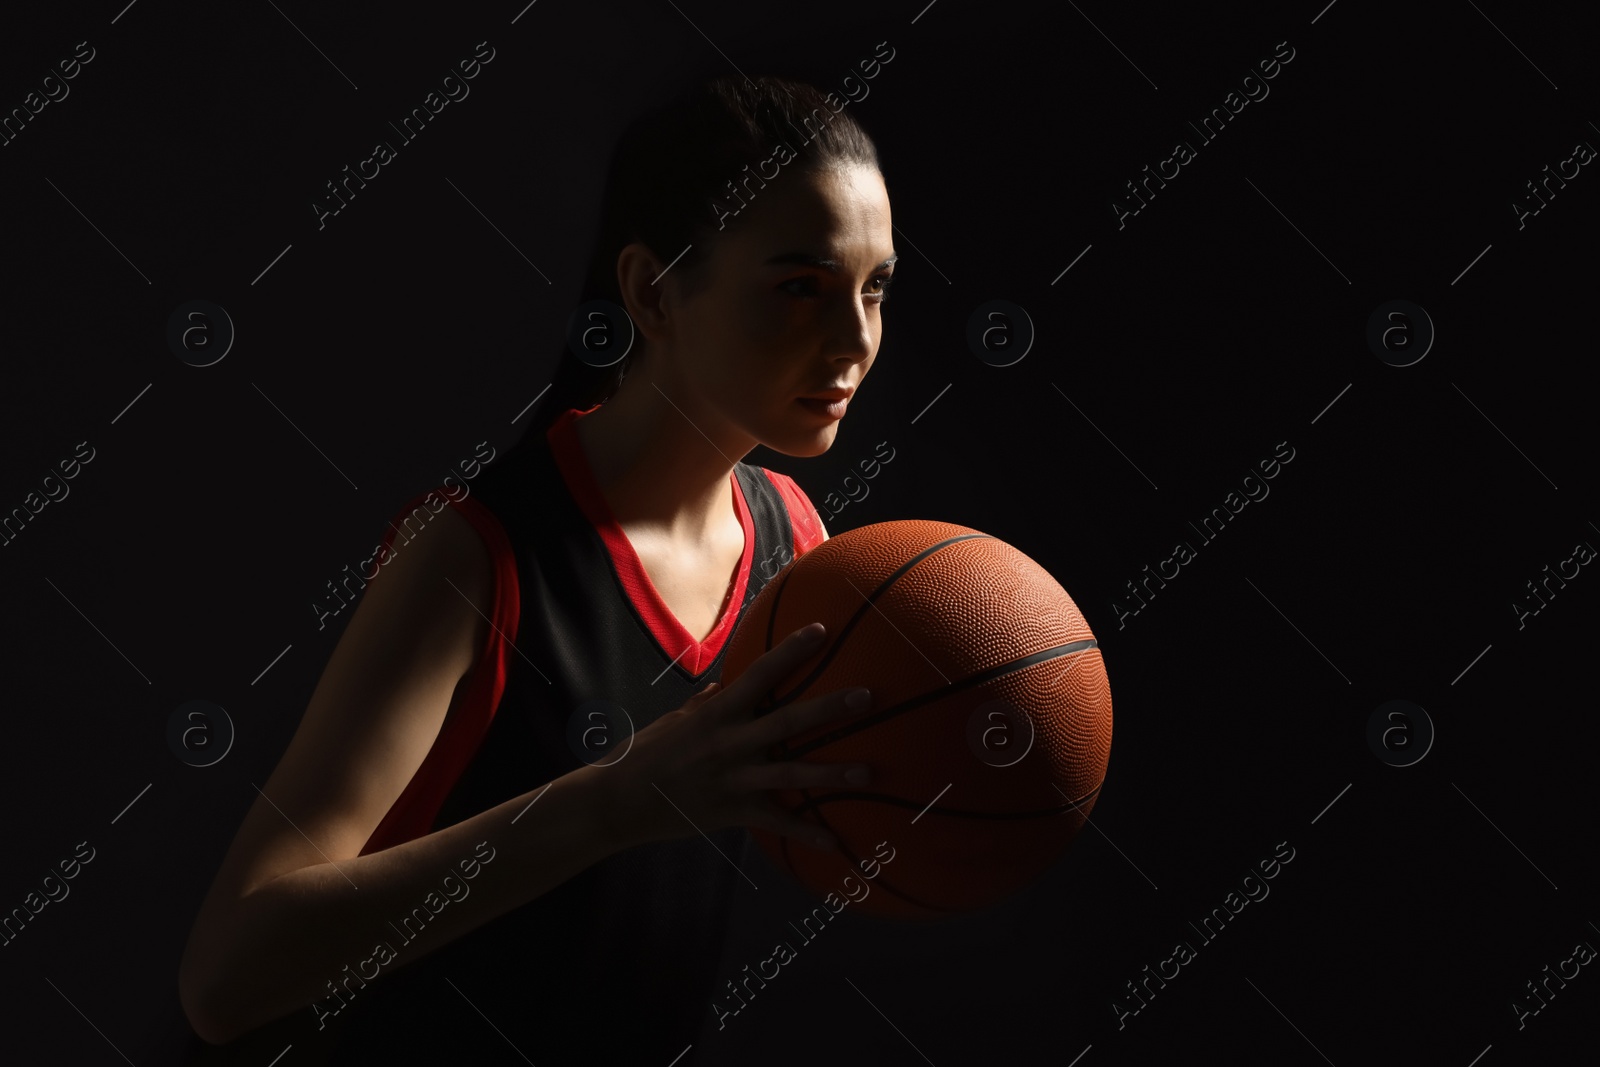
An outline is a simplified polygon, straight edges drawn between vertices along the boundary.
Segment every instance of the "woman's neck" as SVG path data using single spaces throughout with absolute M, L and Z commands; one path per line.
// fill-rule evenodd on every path
M 619 525 L 649 531 L 678 543 L 699 544 L 738 521 L 728 483 L 735 462 L 755 444 L 739 449 L 738 434 L 689 414 L 684 401 L 634 372 L 628 375 L 620 389 L 597 409 L 577 419 L 575 429 L 593 476 Z

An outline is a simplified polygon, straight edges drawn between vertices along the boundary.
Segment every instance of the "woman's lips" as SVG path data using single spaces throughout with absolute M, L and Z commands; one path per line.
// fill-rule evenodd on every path
M 800 398 L 799 402 L 815 413 L 831 419 L 838 419 L 844 416 L 848 403 L 848 399 L 831 400 L 826 399 Z

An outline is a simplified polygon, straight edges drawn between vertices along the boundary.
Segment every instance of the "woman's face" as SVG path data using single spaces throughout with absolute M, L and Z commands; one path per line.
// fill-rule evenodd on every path
M 896 258 L 887 189 L 876 167 L 853 166 L 814 173 L 782 170 L 746 200 L 746 206 L 713 236 L 704 289 L 687 298 L 668 296 L 663 344 L 671 349 L 672 375 L 705 410 L 780 453 L 798 456 L 817 455 L 831 447 L 839 422 L 799 398 L 834 388 L 858 389 L 876 357 L 883 329 L 881 305 Z

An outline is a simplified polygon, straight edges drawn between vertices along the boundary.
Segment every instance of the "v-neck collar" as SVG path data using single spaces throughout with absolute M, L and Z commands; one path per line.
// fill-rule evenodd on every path
M 731 634 L 745 596 L 754 552 L 755 530 L 752 515 L 736 472 L 729 475 L 736 512 L 744 533 L 744 546 L 731 592 L 714 627 L 703 640 L 696 639 L 669 609 L 604 499 L 576 431 L 576 422 L 601 406 L 597 404 L 587 409 L 568 408 L 545 432 L 553 455 L 573 498 L 602 539 L 623 592 L 664 654 L 692 676 L 702 675 L 719 654 Z

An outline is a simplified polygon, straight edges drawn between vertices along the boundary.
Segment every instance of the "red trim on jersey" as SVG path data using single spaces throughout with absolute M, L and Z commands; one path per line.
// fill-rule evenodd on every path
M 516 557 L 504 528 L 490 510 L 473 496 L 449 501 L 476 529 L 489 551 L 493 564 L 492 599 L 488 615 L 493 628 L 473 669 L 472 679 L 454 718 L 447 717 L 426 757 L 362 849 L 363 856 L 428 834 L 444 800 L 469 765 L 489 727 L 506 685 L 510 642 L 515 640 L 520 610 Z M 435 489 L 414 498 L 396 517 L 400 522 Z M 388 549 L 396 532 L 393 523 L 382 541 Z
M 488 615 L 493 628 L 473 669 L 472 681 L 454 718 L 447 717 L 426 757 L 362 849 L 363 856 L 428 834 L 446 797 L 465 772 L 489 728 L 504 691 L 520 613 L 517 558 L 502 524 L 484 504 L 470 496 L 449 503 L 478 530 L 490 554 L 493 568 L 492 595 Z M 680 661 L 691 674 L 699 674 L 717 655 L 728 638 L 748 583 L 755 537 L 753 519 L 736 476 L 730 473 L 735 503 L 746 541 L 733 593 L 714 631 L 698 643 L 670 612 L 611 513 L 597 486 L 572 426 L 576 419 L 596 409 L 569 409 L 546 433 L 572 494 L 600 534 L 623 581 L 623 589 L 649 624 L 656 641 L 670 657 L 693 645 Z M 806 495 L 790 477 L 762 469 L 782 496 L 791 521 L 795 557 L 823 542 L 819 516 Z M 414 497 L 394 518 L 400 523 L 435 489 Z M 390 551 L 396 528 L 392 522 L 381 543 Z
M 715 626 L 703 640 L 697 640 L 670 611 L 611 511 L 597 483 L 576 431 L 575 421 L 597 409 L 598 404 L 584 410 L 568 409 L 553 424 L 547 434 L 556 460 L 571 493 L 602 539 L 625 593 L 663 651 L 692 675 L 699 675 L 708 668 L 731 635 L 738 610 L 743 601 L 752 564 L 755 538 L 754 522 L 736 475 L 730 470 L 729 478 L 738 517 L 746 539 L 732 588 Z
M 788 512 L 794 534 L 793 552 L 795 557 L 800 556 L 825 540 L 819 515 L 811 501 L 791 477 L 761 468 L 780 493 Z

